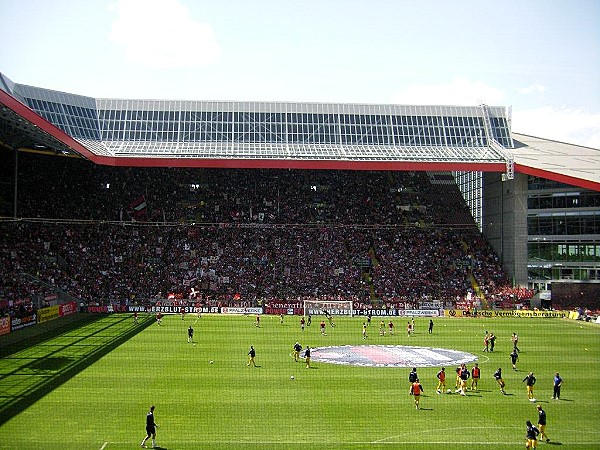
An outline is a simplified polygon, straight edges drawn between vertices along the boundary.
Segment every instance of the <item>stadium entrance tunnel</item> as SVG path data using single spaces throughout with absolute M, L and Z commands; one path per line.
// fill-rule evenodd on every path
M 451 349 L 425 347 L 393 345 L 346 345 L 342 346 L 320 347 L 311 349 L 311 357 L 314 362 L 371 367 L 395 367 L 399 368 L 452 366 L 475 361 L 478 357 L 469 353 Z

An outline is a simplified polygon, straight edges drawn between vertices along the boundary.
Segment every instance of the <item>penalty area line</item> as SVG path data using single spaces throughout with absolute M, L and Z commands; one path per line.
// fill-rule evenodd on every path
M 108 446 L 109 442 L 103 442 L 105 443 L 101 446 L 100 450 L 106 450 L 104 449 Z

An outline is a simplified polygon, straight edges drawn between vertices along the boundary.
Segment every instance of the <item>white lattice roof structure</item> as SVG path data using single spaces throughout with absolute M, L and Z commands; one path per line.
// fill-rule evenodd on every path
M 41 148 L 81 156 L 99 164 L 121 166 L 280 168 L 378 170 L 464 171 L 503 172 L 511 179 L 515 171 L 551 179 L 600 191 L 600 150 L 588 148 L 512 133 L 507 108 L 500 106 L 445 106 L 262 102 L 100 99 L 18 84 L 0 74 L 0 142 L 10 148 Z

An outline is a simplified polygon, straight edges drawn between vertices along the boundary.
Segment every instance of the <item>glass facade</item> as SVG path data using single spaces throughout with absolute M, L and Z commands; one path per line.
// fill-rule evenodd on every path
M 164 141 L 176 142 L 181 141 L 210 142 L 330 144 L 431 146 L 485 147 L 487 143 L 482 119 L 475 117 L 394 116 L 363 114 L 266 113 L 243 112 L 100 110 L 99 117 L 103 140 Z M 505 145 L 509 145 L 507 138 L 503 138 Z M 497 130 L 501 135 L 505 130 Z M 507 127 L 504 120 L 502 126 Z
M 73 137 L 81 137 L 94 140 L 100 140 L 100 135 L 98 128 L 98 121 L 96 109 L 87 108 L 43 100 L 33 99 L 26 99 L 29 107 L 47 120 Z
M 482 172 L 476 171 L 469 172 L 457 171 L 453 173 L 455 181 L 480 231 L 482 230 L 483 224 L 483 200 L 482 196 L 483 192 L 483 176 Z
M 600 282 L 600 192 L 591 191 L 536 177 L 529 177 L 528 186 L 528 276 L 531 287 L 543 290 L 548 289 L 552 281 L 561 281 L 570 280 L 586 282 Z

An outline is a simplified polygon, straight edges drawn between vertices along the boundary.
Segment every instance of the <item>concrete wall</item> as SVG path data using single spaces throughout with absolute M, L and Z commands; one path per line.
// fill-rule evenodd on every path
M 504 268 L 510 278 L 515 280 L 516 285 L 527 286 L 527 176 L 522 174 L 516 174 L 513 180 L 502 181 L 504 174 L 496 173 L 485 173 L 483 180 L 483 233 L 501 258 Z

